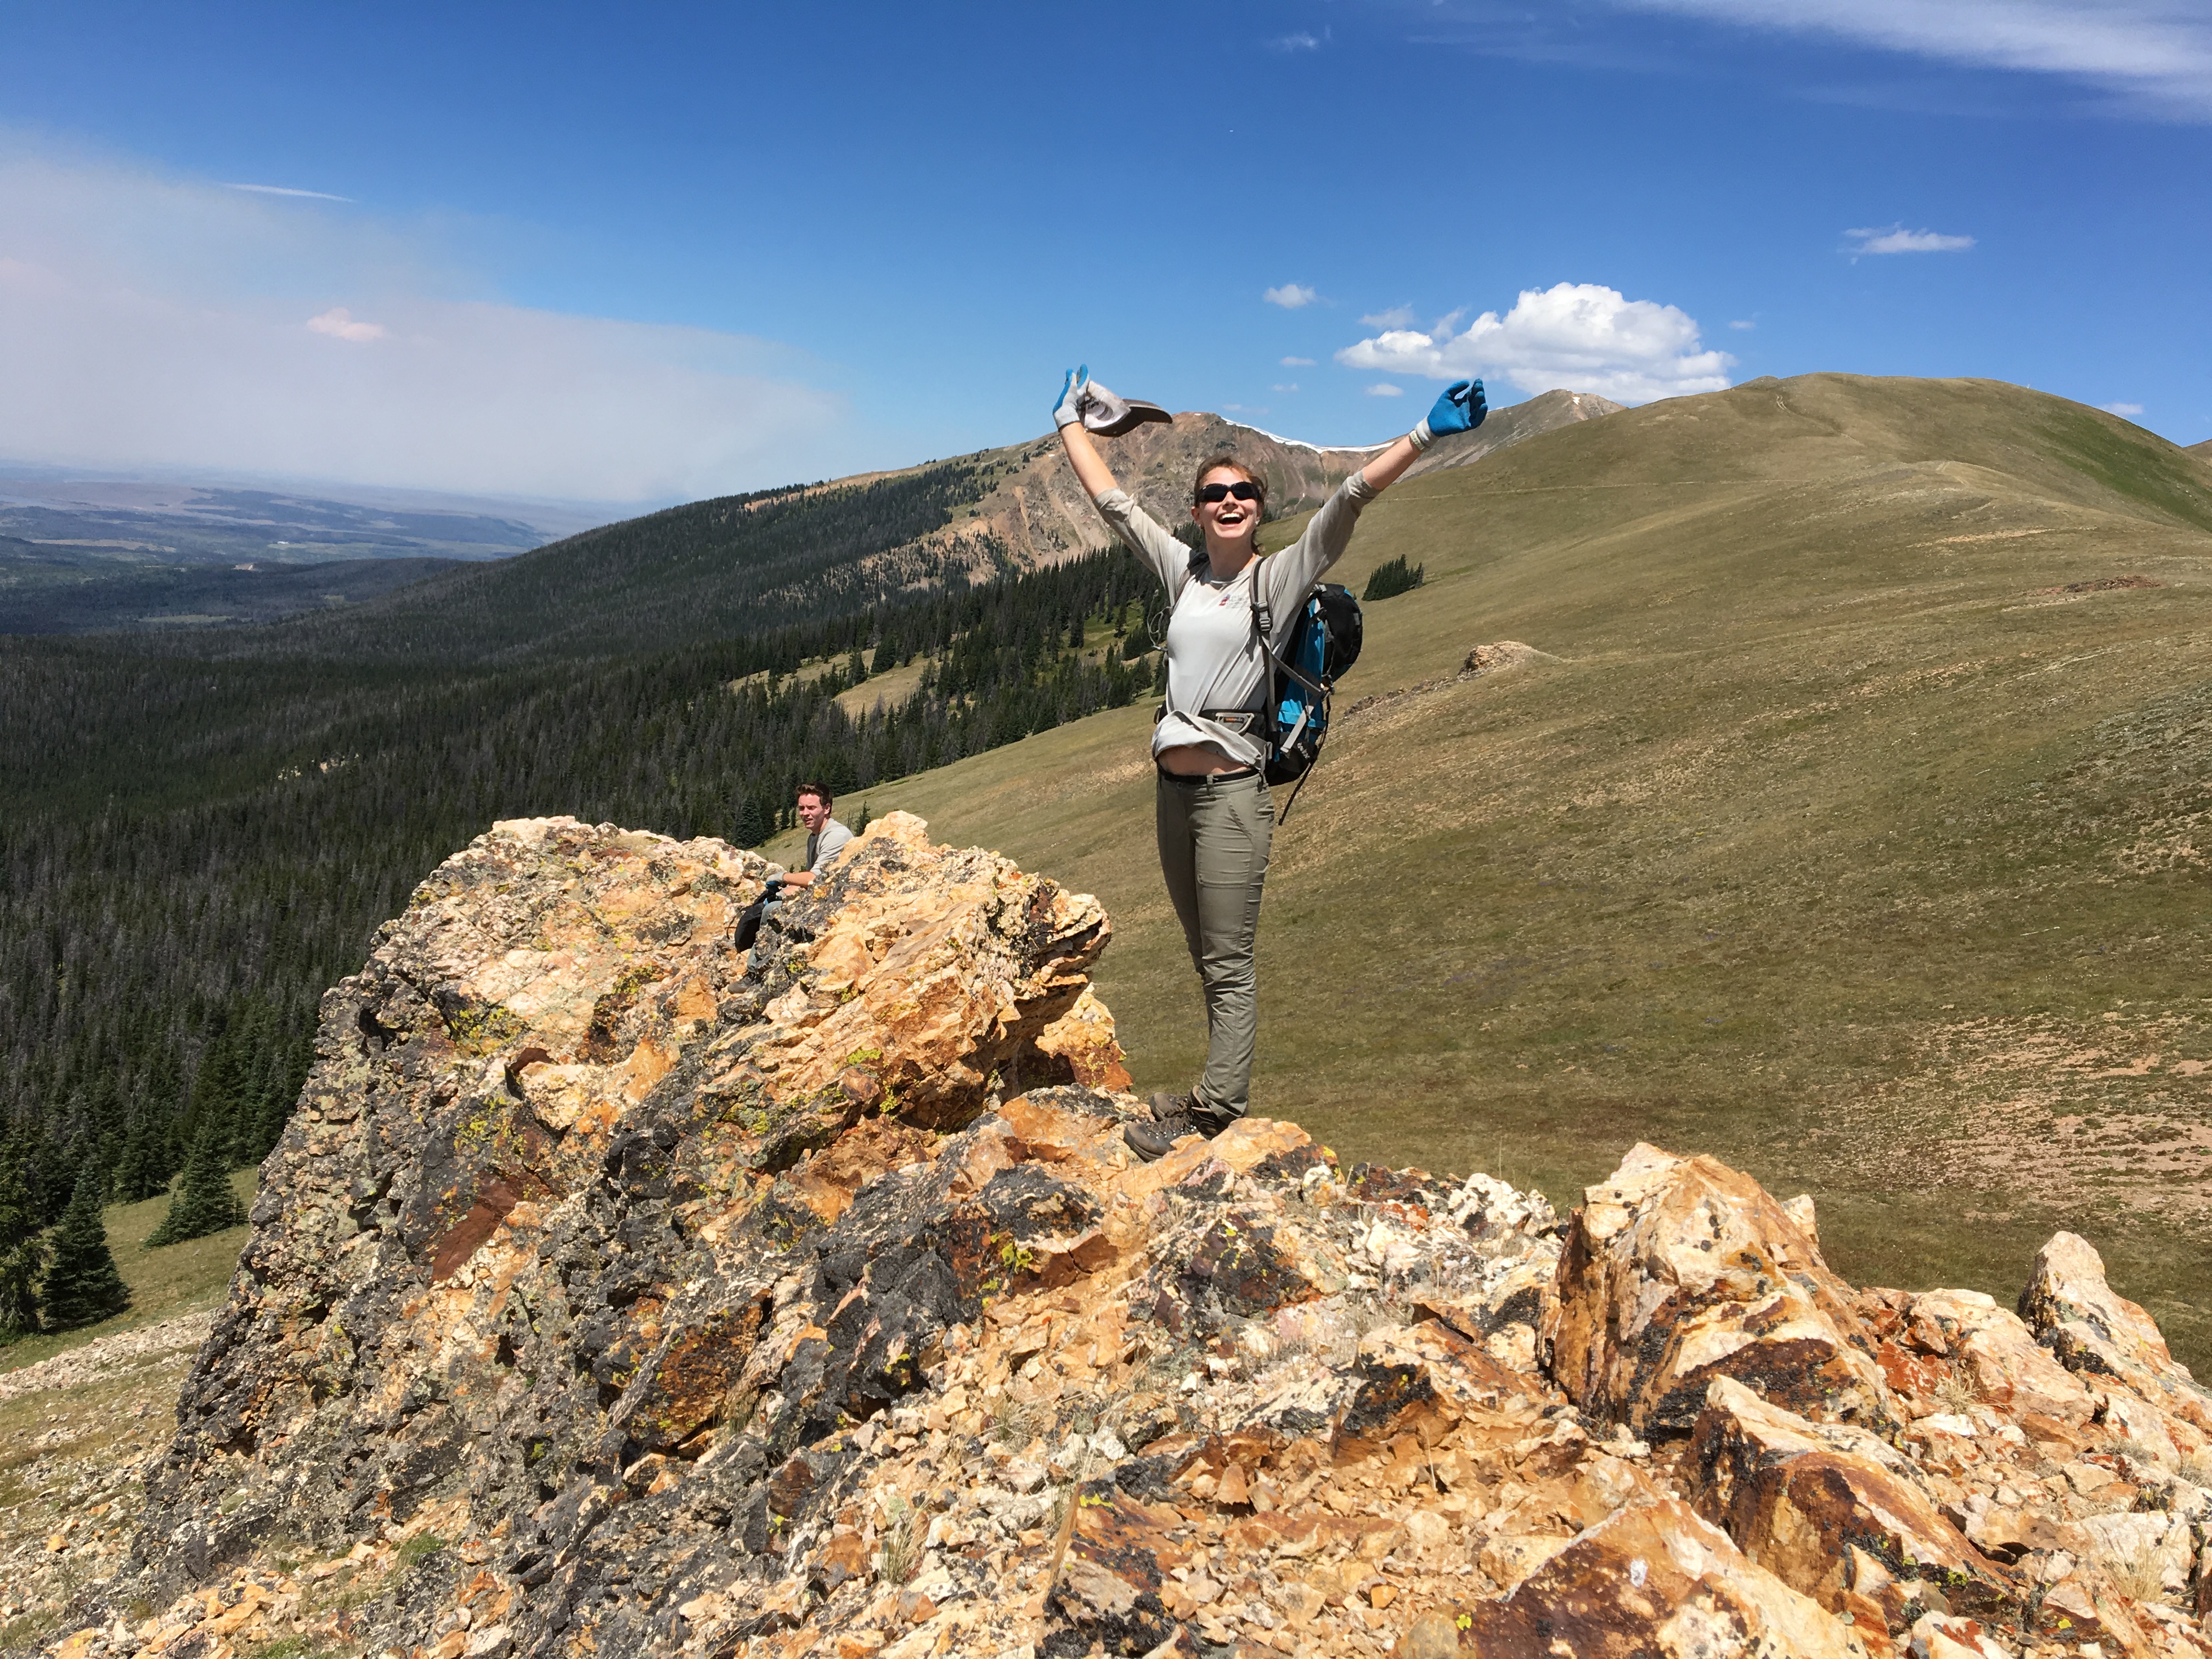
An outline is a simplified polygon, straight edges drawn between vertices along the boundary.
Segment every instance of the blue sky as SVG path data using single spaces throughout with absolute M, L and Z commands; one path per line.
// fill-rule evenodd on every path
M 2001 377 L 2108 407 L 2185 444 L 2211 436 L 2212 5 L 2206 0 L 1589 0 L 1537 9 L 1465 3 L 946 8 L 124 6 L 9 7 L 0 78 L 0 455 L 87 465 L 180 467 L 611 501 L 674 499 L 907 462 L 1042 434 L 1062 368 L 1081 359 L 1116 390 L 1328 444 L 1375 441 L 1411 424 L 1447 375 L 1479 369 L 1501 404 L 1556 384 L 1633 399 L 1806 370 Z

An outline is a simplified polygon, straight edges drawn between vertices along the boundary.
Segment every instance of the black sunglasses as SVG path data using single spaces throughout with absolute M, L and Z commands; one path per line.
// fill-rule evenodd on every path
M 1202 504 L 1217 503 L 1230 497 L 1246 501 L 1261 499 L 1262 492 L 1259 486 L 1249 481 L 1238 481 L 1231 483 L 1213 483 L 1204 485 L 1196 491 L 1196 501 Z

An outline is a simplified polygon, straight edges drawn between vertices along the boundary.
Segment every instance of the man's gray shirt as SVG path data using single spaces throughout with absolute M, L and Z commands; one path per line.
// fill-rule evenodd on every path
M 818 880 L 827 865 L 853 838 L 853 831 L 833 817 L 827 821 L 821 830 L 808 837 L 806 866 L 814 878 Z

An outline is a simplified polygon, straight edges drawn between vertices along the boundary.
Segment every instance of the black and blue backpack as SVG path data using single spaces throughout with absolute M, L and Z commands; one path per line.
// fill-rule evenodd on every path
M 1356 662 L 1363 644 L 1364 622 L 1358 602 L 1347 587 L 1334 583 L 1317 583 L 1309 591 L 1276 645 L 1273 608 L 1256 603 L 1256 574 L 1252 621 L 1267 665 L 1268 680 L 1260 733 L 1266 752 L 1265 775 L 1267 784 L 1297 783 L 1281 816 L 1286 817 L 1327 738 L 1334 685 Z

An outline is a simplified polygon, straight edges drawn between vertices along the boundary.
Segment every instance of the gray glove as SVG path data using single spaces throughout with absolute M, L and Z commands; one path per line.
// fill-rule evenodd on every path
M 1087 365 L 1068 371 L 1060 397 L 1053 411 L 1054 430 L 1082 421 L 1084 406 L 1090 390 Z

